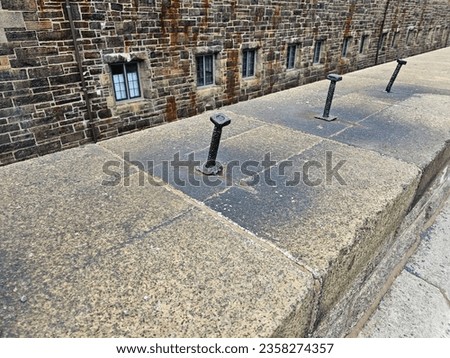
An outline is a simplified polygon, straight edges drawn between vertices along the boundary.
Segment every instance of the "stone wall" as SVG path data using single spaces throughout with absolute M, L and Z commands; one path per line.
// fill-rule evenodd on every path
M 449 42 L 449 2 L 445 0 L 354 1 L 280 0 L 89 0 L 69 1 L 82 65 L 82 77 L 79 69 L 65 0 L 0 0 L 0 165 L 91 142 L 97 138 L 101 140 L 136 130 L 194 115 L 200 112 L 322 79 L 330 72 L 344 73 L 392 60 L 447 46 Z M 138 65 L 142 97 L 127 101 L 115 101 L 110 65 L 134 60 Z M 197 87 L 196 55 L 214 54 L 214 85 Z M 241 74 L 243 48 L 256 50 L 255 76 L 246 79 Z M 286 70 L 287 45 L 296 45 L 295 68 Z M 323 41 L 319 63 L 313 63 L 314 47 L 318 40 Z M 349 37 L 346 57 L 341 54 L 345 37 Z M 366 44 L 360 46 L 364 35 Z

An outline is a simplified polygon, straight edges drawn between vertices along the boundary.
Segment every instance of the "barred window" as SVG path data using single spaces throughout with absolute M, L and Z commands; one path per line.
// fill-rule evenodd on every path
M 114 91 L 116 100 L 120 101 L 137 98 L 141 97 L 140 80 L 139 82 L 138 64 L 135 62 L 126 63 L 114 64 L 111 65 L 111 72 L 112 74 Z
M 342 57 L 346 57 L 348 53 L 348 49 L 350 45 L 352 38 L 353 37 L 345 37 L 343 42 L 342 51 Z
M 323 45 L 323 40 L 317 40 L 315 43 L 314 51 L 313 62 L 315 64 L 320 63 L 322 47 Z
M 368 35 L 362 35 L 360 43 L 359 52 L 361 54 L 363 54 L 366 50 L 369 37 Z
M 286 65 L 287 69 L 291 69 L 295 68 L 296 50 L 296 45 L 289 45 L 287 49 L 287 61 Z
M 205 86 L 214 84 L 214 56 L 211 54 L 207 55 L 196 56 L 197 70 L 197 86 L 202 87 L 200 86 Z
M 246 78 L 247 77 L 251 77 L 255 75 L 255 68 L 256 50 L 254 49 L 247 49 L 243 51 L 243 56 L 242 73 L 242 77 Z

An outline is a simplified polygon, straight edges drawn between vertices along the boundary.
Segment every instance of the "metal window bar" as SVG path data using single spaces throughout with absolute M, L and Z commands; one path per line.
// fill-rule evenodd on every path
M 213 55 L 207 55 L 205 56 L 204 57 L 204 63 L 205 61 L 204 69 L 205 73 L 204 74 L 205 81 L 205 85 L 212 85 L 214 81 L 214 76 L 213 74 L 214 72 Z
M 289 45 L 287 49 L 287 69 L 293 69 L 295 66 L 296 48 L 296 46 L 294 45 Z
M 360 46 L 359 51 L 360 55 L 361 54 L 364 52 L 366 43 L 367 35 L 363 35 L 361 38 Z
M 319 63 L 320 61 L 321 54 L 322 42 L 324 41 L 320 40 L 317 40 L 315 44 L 314 51 L 313 63 Z
M 254 76 L 255 72 L 255 50 L 244 50 L 243 53 L 243 64 L 242 73 L 243 77 L 250 77 Z
M 214 66 L 213 55 L 203 55 L 197 57 L 197 85 L 198 87 L 214 84 Z

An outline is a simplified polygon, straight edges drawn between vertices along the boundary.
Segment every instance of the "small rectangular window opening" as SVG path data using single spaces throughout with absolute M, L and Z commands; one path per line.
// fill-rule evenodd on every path
M 364 53 L 367 45 L 367 41 L 369 36 L 367 35 L 362 35 L 360 44 L 359 51 L 360 54 Z
M 387 32 L 383 32 L 381 36 L 381 39 L 379 45 L 379 50 L 384 50 L 384 48 L 385 46 L 388 33 Z
M 287 69 L 293 69 L 295 68 L 296 50 L 297 45 L 289 45 L 287 49 L 287 61 L 286 65 Z
M 411 41 L 413 30 L 409 29 L 407 30 L 406 45 L 409 46 L 411 45 Z
M 397 31 L 395 32 L 394 33 L 392 39 L 391 46 L 393 49 L 396 45 L 396 43 L 398 35 L 398 31 Z
M 242 76 L 242 77 L 247 78 L 247 77 L 251 77 L 255 75 L 255 66 L 256 50 L 254 49 L 247 49 L 243 51 Z
M 346 57 L 348 53 L 348 49 L 350 45 L 352 37 L 345 37 L 343 42 L 342 51 L 342 57 Z
M 202 86 L 214 85 L 214 55 L 210 54 L 208 55 L 196 56 L 197 68 L 197 86 L 201 87 Z
M 315 44 L 314 50 L 313 63 L 315 64 L 320 63 L 322 47 L 323 45 L 323 40 L 317 40 Z
M 138 64 L 134 62 L 128 63 L 115 64 L 111 65 L 111 72 L 112 74 L 114 91 L 116 100 L 120 101 L 137 98 L 141 97 L 141 93 L 139 77 L 138 70 Z

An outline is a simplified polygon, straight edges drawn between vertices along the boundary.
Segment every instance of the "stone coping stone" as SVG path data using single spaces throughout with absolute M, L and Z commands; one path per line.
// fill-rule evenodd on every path
M 312 275 L 294 262 L 206 208 L 197 206 L 193 202 L 164 186 L 139 185 L 139 173 L 130 174 L 130 185 L 102 185 L 105 175 L 102 169 L 105 162 L 115 160 L 115 156 L 98 146 L 89 146 L 57 153 L 4 167 L 0 171 L 2 194 L 0 217 L 2 228 L 0 247 L 0 297 L 2 317 L 0 331 L 1 337 L 208 337 L 303 336 L 308 330 L 314 302 L 314 281 Z
M 292 165 L 283 169 L 278 164 L 270 170 L 271 185 L 264 180 L 259 180 L 257 184 L 241 187 L 234 186 L 225 192 L 207 200 L 206 204 L 259 237 L 269 242 L 296 262 L 311 271 L 320 282 L 322 287 L 319 309 L 319 315 L 327 313 L 359 272 L 375 257 L 378 250 L 390 234 L 396 230 L 412 202 L 419 179 L 419 171 L 415 166 L 372 152 L 329 141 L 323 141 L 300 154 L 289 158 Z M 336 178 L 327 177 L 327 167 L 336 168 L 343 161 L 339 174 L 344 183 L 336 182 Z M 310 163 L 315 163 L 307 182 L 301 174 Z M 332 155 L 332 159 L 326 160 L 328 155 Z

